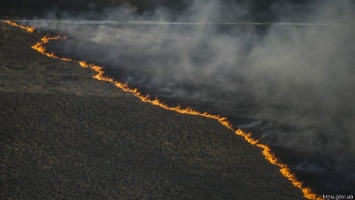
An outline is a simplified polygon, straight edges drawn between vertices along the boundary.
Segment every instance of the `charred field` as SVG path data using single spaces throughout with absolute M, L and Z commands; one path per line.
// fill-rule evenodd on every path
M 178 199 L 302 199 L 302 193 L 280 174 L 279 169 L 266 161 L 258 148 L 249 144 L 214 120 L 167 111 L 142 102 L 132 95 L 122 92 L 111 84 L 92 79 L 93 71 L 81 68 L 78 64 L 51 59 L 32 50 L 30 46 L 40 40 L 41 33 L 30 34 L 1 22 L 0 42 L 1 96 L 1 146 L 1 199 L 30 199 L 48 198 L 57 199 L 61 198 L 72 199 L 127 199 L 131 198 Z

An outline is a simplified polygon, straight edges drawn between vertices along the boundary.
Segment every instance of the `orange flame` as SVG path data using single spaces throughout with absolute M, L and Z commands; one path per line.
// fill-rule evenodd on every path
M 270 163 L 279 167 L 280 169 L 281 174 L 287 178 L 293 185 L 301 190 L 305 198 L 308 199 L 322 200 L 323 198 L 314 193 L 311 188 L 305 187 L 302 182 L 297 179 L 295 175 L 291 172 L 290 168 L 285 164 L 284 164 L 275 156 L 270 147 L 266 145 L 261 143 L 256 139 L 252 137 L 251 133 L 246 133 L 244 132 L 240 129 L 236 130 L 234 133 L 242 137 L 249 143 L 262 149 L 262 154 L 264 155 L 265 159 L 269 161 Z
M 38 42 L 34 45 L 31 48 L 37 51 L 42 54 L 46 55 L 48 57 L 58 59 L 60 60 L 70 62 L 75 60 L 68 58 L 61 58 L 57 56 L 53 53 L 50 53 L 46 52 L 45 44 L 49 43 L 52 40 L 66 39 L 66 37 L 57 36 L 53 37 L 43 36 L 45 37 L 42 37 L 40 42 Z
M 182 114 L 195 115 L 217 120 L 220 123 L 225 127 L 229 129 L 234 131 L 236 135 L 243 137 L 249 144 L 259 147 L 262 151 L 262 153 L 267 161 L 272 164 L 280 168 L 281 174 L 289 180 L 294 186 L 302 191 L 303 195 L 306 199 L 322 200 L 323 198 L 313 192 L 311 188 L 304 186 L 302 182 L 298 180 L 287 165 L 282 163 L 274 154 L 269 146 L 263 144 L 258 140 L 254 138 L 251 133 L 247 133 L 239 129 L 235 130 L 232 125 L 227 118 L 217 115 L 210 114 L 206 112 L 200 112 L 188 107 L 186 108 L 182 108 L 179 106 L 173 107 L 167 105 L 158 99 L 152 99 L 147 95 L 141 94 L 137 88 L 130 88 L 127 84 L 116 81 L 114 79 L 104 75 L 103 67 L 93 64 L 89 64 L 85 61 L 79 61 L 69 58 L 62 58 L 57 56 L 53 53 L 46 52 L 45 45 L 52 40 L 66 39 L 67 38 L 58 36 L 54 37 L 50 37 L 44 36 L 41 41 L 31 47 L 36 50 L 40 53 L 52 58 L 58 59 L 64 61 L 70 62 L 74 62 L 78 63 L 81 67 L 86 68 L 90 68 L 97 73 L 92 77 L 98 80 L 109 82 L 113 84 L 118 88 L 122 89 L 123 91 L 131 93 L 142 101 L 149 103 L 162 108 L 168 110 L 174 111 Z M 22 28 L 15 23 L 15 26 Z M 13 25 L 11 22 L 7 24 Z
M 6 23 L 13 26 L 20 28 L 27 31 L 27 32 L 32 33 L 35 31 L 35 28 L 30 26 L 25 26 L 9 20 L 6 20 Z

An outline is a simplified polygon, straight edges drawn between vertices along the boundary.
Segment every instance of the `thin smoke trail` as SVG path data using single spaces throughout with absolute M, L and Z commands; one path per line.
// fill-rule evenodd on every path
M 198 22 L 162 21 L 142 21 L 138 20 L 130 21 L 125 21 L 103 20 L 17 20 L 18 22 L 26 24 L 30 24 L 53 23 L 62 24 L 85 25 L 246 25 L 263 26 L 267 25 L 286 26 L 354 26 L 354 24 L 346 23 L 320 23 L 298 22 L 242 22 L 244 21 L 238 22 Z

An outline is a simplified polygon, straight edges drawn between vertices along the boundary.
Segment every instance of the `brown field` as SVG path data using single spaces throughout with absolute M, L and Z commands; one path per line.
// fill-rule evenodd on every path
M 252 146 L 214 120 L 196 116 L 183 115 L 144 103 L 132 95 L 123 92 L 109 83 L 95 80 L 91 76 L 95 73 L 89 69 L 85 69 L 76 64 L 48 58 L 29 48 L 41 38 L 40 32 L 31 34 L 0 22 L 0 122 L 1 126 L 0 131 L 0 199 L 303 199 L 301 191 L 296 188 L 284 177 L 280 174 L 279 169 L 265 160 L 258 147 Z

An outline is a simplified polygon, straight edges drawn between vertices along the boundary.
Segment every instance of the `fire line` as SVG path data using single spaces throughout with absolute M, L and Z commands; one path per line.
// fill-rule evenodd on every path
M 227 118 L 217 115 L 210 114 L 206 112 L 200 112 L 188 107 L 187 108 L 183 108 L 179 106 L 173 107 L 166 104 L 161 101 L 157 98 L 153 99 L 147 95 L 143 95 L 137 88 L 132 88 L 127 84 L 116 81 L 114 79 L 104 75 L 104 71 L 102 66 L 99 66 L 92 63 L 90 64 L 85 61 L 80 61 L 69 58 L 58 57 L 53 53 L 47 52 L 45 46 L 48 43 L 53 40 L 59 40 L 66 39 L 66 37 L 58 36 L 51 37 L 45 36 L 31 48 L 46 56 L 63 61 L 69 62 L 73 62 L 78 63 L 81 67 L 86 68 L 90 68 L 96 72 L 93 78 L 101 81 L 105 81 L 114 84 L 118 88 L 130 93 L 139 98 L 141 101 L 149 103 L 167 110 L 174 111 L 182 114 L 195 115 L 217 120 L 220 123 L 225 127 L 233 131 L 236 135 L 240 136 L 245 139 L 248 143 L 261 149 L 263 155 L 268 162 L 278 167 L 281 174 L 285 177 L 297 188 L 301 190 L 305 199 L 309 199 L 322 200 L 322 197 L 313 192 L 311 188 L 304 186 L 304 184 L 296 178 L 295 174 L 291 172 L 290 168 L 279 160 L 272 151 L 270 147 L 265 144 L 262 144 L 259 140 L 254 138 L 251 133 L 247 133 L 240 129 L 234 129 L 232 125 Z M 13 26 L 18 27 L 31 33 L 35 31 L 35 27 L 27 27 L 8 20 L 7 19 L 6 23 Z
M 27 31 L 27 32 L 32 33 L 35 31 L 35 28 L 30 26 L 25 26 L 9 20 L 6 20 L 6 23 L 13 26 L 20 28 Z

